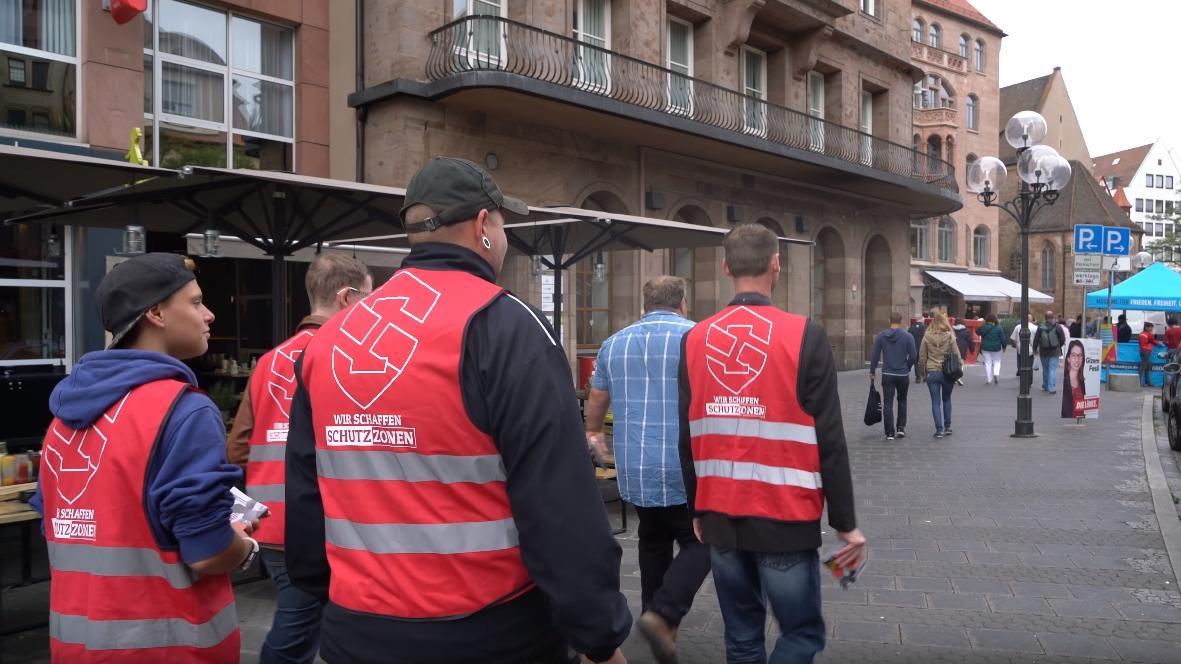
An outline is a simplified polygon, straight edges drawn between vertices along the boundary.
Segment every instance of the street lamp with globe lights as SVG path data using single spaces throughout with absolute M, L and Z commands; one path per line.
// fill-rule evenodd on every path
M 1017 171 L 1021 180 L 1020 191 L 1012 200 L 998 203 L 997 199 L 1007 175 L 1005 164 L 997 157 L 984 157 L 972 163 L 966 175 L 966 190 L 977 195 L 977 200 L 987 207 L 999 207 L 1016 221 L 1021 231 L 1021 287 L 1019 369 L 1019 391 L 1014 436 L 1024 438 L 1035 437 L 1032 413 L 1032 358 L 1030 354 L 1029 307 L 1029 229 L 1031 220 L 1041 208 L 1054 203 L 1071 178 L 1071 165 L 1051 147 L 1040 144 L 1047 132 L 1046 120 L 1034 111 L 1022 111 L 1012 116 L 1005 128 L 1005 139 L 1018 153 Z

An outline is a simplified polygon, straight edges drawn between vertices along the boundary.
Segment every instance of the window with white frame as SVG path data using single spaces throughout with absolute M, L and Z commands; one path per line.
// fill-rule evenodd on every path
M 959 41 L 959 55 L 965 59 L 969 58 L 970 39 L 967 34 L 961 34 Z
M 455 24 L 453 37 L 458 61 L 468 68 L 479 69 L 495 69 L 501 66 L 506 48 L 505 28 L 501 20 L 505 15 L 505 0 L 453 0 L 453 19 L 470 18 L 470 20 Z
M 938 224 L 938 260 L 942 262 L 955 262 L 955 245 L 956 227 L 954 221 L 947 217 L 943 217 Z
M 913 219 L 910 224 L 911 258 L 918 260 L 929 260 L 930 256 L 929 247 L 929 236 L 930 224 L 929 219 Z
M 0 0 L 0 80 L 0 131 L 28 132 L 62 138 L 77 139 L 78 81 L 79 58 L 77 54 L 78 32 L 77 24 L 78 0 Z
M 870 16 L 877 17 L 878 15 L 878 0 L 861 0 L 860 4 L 861 12 Z
M 693 115 L 693 83 L 692 79 L 694 70 L 693 27 L 691 23 L 669 16 L 667 26 L 667 68 L 673 72 L 669 77 L 668 88 L 668 107 L 671 112 L 686 115 Z
M 967 128 L 970 130 L 978 130 L 978 103 L 976 95 L 969 95 L 967 101 L 966 107 L 967 117 Z
M 975 68 L 977 72 L 985 72 L 986 58 L 985 45 L 983 40 L 978 39 L 975 43 Z
M 913 93 L 913 104 L 915 109 L 955 108 L 955 94 L 946 80 L 936 75 L 929 75 L 914 84 Z
M 860 156 L 861 162 L 866 165 L 871 165 L 873 161 L 873 145 L 872 141 L 873 129 L 873 93 L 862 89 L 860 100 L 859 126 Z
M 604 94 L 609 94 L 611 87 L 610 67 L 611 68 L 610 56 L 607 51 L 610 47 L 610 0 L 575 0 L 575 6 L 573 32 L 576 40 L 589 46 L 578 46 L 577 51 L 576 83 L 579 87 Z
M 825 141 L 825 127 L 824 120 L 826 112 L 825 92 L 826 78 L 822 72 L 812 70 L 807 73 L 807 113 L 810 117 L 808 122 L 809 148 L 815 151 L 824 151 Z
M 978 226 L 973 232 L 973 264 L 977 267 L 988 267 L 989 263 L 990 243 L 990 231 L 984 226 Z
M 924 42 L 925 29 L 925 25 L 922 19 L 916 17 L 912 22 L 912 41 L 920 43 Z
M 158 166 L 171 168 L 194 165 L 285 171 L 294 171 L 294 35 L 291 29 L 211 7 L 175 0 L 154 0 L 145 14 L 144 47 L 145 87 L 145 154 Z
M 745 45 L 742 51 L 742 74 L 744 87 L 743 92 L 746 97 L 744 101 L 744 127 L 746 132 L 765 136 L 767 129 L 766 88 L 767 77 L 766 66 L 766 55 L 762 51 Z
M 941 28 L 937 23 L 933 23 L 929 26 L 928 35 L 928 44 L 932 47 L 937 48 L 941 48 L 941 39 L 942 33 Z

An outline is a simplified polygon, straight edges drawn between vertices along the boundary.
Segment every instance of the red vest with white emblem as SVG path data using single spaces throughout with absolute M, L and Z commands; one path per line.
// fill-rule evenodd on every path
M 505 469 L 494 440 L 471 423 L 464 408 L 459 377 L 464 334 L 470 319 L 504 292 L 499 287 L 468 273 L 401 269 L 386 284 L 323 326 L 303 353 L 302 379 L 310 394 L 318 477 L 325 515 L 326 551 L 331 570 L 330 599 L 344 608 L 386 616 L 411 619 L 440 619 L 467 615 L 515 597 L 534 585 L 521 561 L 517 532 L 505 488 Z
M 686 362 L 691 394 L 689 413 L 692 456 L 697 477 L 696 510 L 740 518 L 750 517 L 788 522 L 818 521 L 822 515 L 823 497 L 814 419 L 800 407 L 797 391 L 799 359 L 806 319 L 768 306 L 732 305 L 694 327 L 686 336 Z
M 261 357 L 249 382 L 250 398 L 254 426 L 249 439 L 249 460 L 246 470 L 246 493 L 269 506 L 269 516 L 261 519 L 253 537 L 262 544 L 284 546 L 285 502 L 285 454 L 291 402 L 296 386 L 295 363 L 314 334 L 314 329 L 304 329 Z
M 188 385 L 174 380 L 159 380 L 134 388 L 86 430 L 73 430 L 55 418 L 45 438 L 40 482 L 52 582 L 50 588 L 50 645 L 52 659 L 59 662 L 124 662 L 215 663 L 238 662 L 240 640 L 234 600 L 228 575 L 200 577 L 181 561 L 178 552 L 160 549 L 145 514 L 145 472 L 165 421 Z

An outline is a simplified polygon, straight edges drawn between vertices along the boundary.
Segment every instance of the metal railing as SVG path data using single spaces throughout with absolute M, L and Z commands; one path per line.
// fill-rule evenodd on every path
M 776 143 L 815 152 L 853 164 L 859 164 L 958 193 L 954 170 L 946 161 L 932 162 L 929 157 L 910 148 L 788 108 L 593 45 L 495 16 L 471 16 L 457 20 L 431 32 L 432 47 L 426 68 L 427 77 L 436 81 L 470 71 L 495 71 L 509 73 L 564 86 Z

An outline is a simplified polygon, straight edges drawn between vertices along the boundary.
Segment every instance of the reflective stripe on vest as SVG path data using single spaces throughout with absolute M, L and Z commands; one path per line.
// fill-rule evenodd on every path
M 250 447 L 249 454 L 249 462 L 278 461 L 285 461 L 286 448 L 286 444 L 267 444 L 263 445 L 254 445 Z
M 706 418 L 690 421 L 690 435 L 694 437 L 710 435 L 753 437 L 771 440 L 796 442 L 816 445 L 815 427 L 798 424 L 734 418 Z
M 82 544 L 63 544 L 53 541 L 47 541 L 50 564 L 55 571 L 78 572 L 101 576 L 123 577 L 128 576 L 155 576 L 165 580 L 173 587 L 179 589 L 189 588 L 196 581 L 196 576 L 187 565 L 180 563 L 169 563 L 162 560 L 156 551 L 144 548 L 97 546 Z
M 396 453 L 377 451 L 342 451 L 317 449 L 316 459 L 318 475 L 323 478 L 347 480 L 398 480 L 410 482 L 436 481 L 447 484 L 465 482 L 481 484 L 491 482 L 505 481 L 506 477 L 503 463 L 499 455 L 464 456 L 448 455 L 428 455 L 406 452 Z
M 820 473 L 811 472 L 790 468 L 771 466 L 757 463 L 710 459 L 693 462 L 697 477 L 715 477 L 736 480 L 750 480 L 780 486 L 793 486 L 808 489 L 820 489 L 822 485 Z
M 251 498 L 269 505 L 285 502 L 285 484 L 246 484 L 246 492 Z
M 85 616 L 65 615 L 51 610 L 49 617 L 49 630 L 51 638 L 69 644 L 81 645 L 90 650 L 112 650 L 175 647 L 212 648 L 234 634 L 238 627 L 238 620 L 234 603 L 230 603 L 204 623 L 196 624 L 177 618 L 130 620 L 89 620 Z M 160 661 L 169 661 L 162 655 Z
M 339 519 L 325 518 L 326 539 L 329 543 L 342 548 L 367 551 L 380 554 L 456 554 L 503 550 L 518 546 L 518 532 L 512 519 L 481 522 L 434 524 L 361 524 Z

